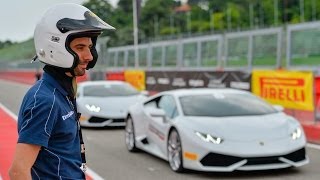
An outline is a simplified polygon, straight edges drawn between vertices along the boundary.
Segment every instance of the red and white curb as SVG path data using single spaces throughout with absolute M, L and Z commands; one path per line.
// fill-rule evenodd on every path
M 89 168 L 87 166 L 86 175 L 87 180 L 105 180 L 95 172 Z M 10 119 L 14 120 L 16 124 L 17 119 L 17 115 L 15 114 L 7 108 L 0 102 L 0 112 L 1 114 L 1 110 L 8 116 L 10 116 Z M 0 172 L 0 180 L 6 180 L 7 176 L 6 177 L 4 173 L 2 177 Z M 9 169 L 9 167 L 5 167 L 5 169 Z M 0 160 L 0 165 L 1 163 L 1 158 Z M 17 130 L 15 129 L 14 129 L 15 131 Z M 4 167 L 0 166 L 1 167 L 3 168 Z M 1 147 L 1 142 L 0 145 Z M 3 177 L 4 179 L 1 178 Z M 0 118 L 2 118 L 1 116 Z M 3 173 L 5 172 L 1 172 Z M 1 171 L 1 168 L 0 170 Z

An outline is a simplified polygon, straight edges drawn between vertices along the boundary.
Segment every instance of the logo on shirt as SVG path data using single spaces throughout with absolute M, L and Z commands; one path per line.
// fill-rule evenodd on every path
M 74 113 L 74 111 L 70 111 L 69 113 L 68 111 L 68 114 L 62 116 L 62 119 L 65 120 L 68 118 L 70 118 Z

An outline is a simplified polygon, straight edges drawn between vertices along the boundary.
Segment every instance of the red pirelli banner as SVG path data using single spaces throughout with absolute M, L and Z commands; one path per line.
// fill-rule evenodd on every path
M 269 102 L 273 104 L 278 104 L 283 106 L 286 108 L 312 111 L 314 110 L 313 83 L 313 72 L 289 71 L 284 71 L 262 70 L 254 70 L 252 73 L 252 92 L 257 95 L 258 95 Z

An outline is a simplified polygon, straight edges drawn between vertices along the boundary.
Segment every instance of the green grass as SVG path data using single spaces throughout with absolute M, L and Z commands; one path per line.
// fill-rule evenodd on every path
M 265 57 L 261 58 L 254 58 L 252 61 L 252 65 L 255 66 L 276 66 L 277 62 L 276 64 L 276 59 L 273 57 Z M 238 66 L 236 67 L 246 66 L 248 65 L 247 60 L 247 59 L 242 58 L 238 60 L 230 60 L 226 62 L 226 67 L 231 66 Z
M 253 67 L 254 65 L 259 66 L 275 66 L 277 64 L 276 59 L 275 57 L 265 57 L 261 58 L 257 58 L 253 59 Z
M 313 57 L 301 58 L 296 58 L 292 59 L 291 64 L 292 65 L 298 65 L 313 66 L 318 65 L 319 67 L 320 63 L 320 56 L 311 56 Z
M 1 62 L 10 61 L 17 61 L 27 59 L 31 59 L 35 54 L 34 44 L 33 39 L 31 39 L 27 41 L 21 43 L 15 44 L 6 48 L 0 49 L 0 60 Z
M 217 61 L 218 62 L 216 59 L 215 59 L 202 59 L 202 65 L 205 67 L 211 67 L 209 66 L 214 67 L 218 65 Z
M 248 59 L 239 59 L 237 60 L 228 60 L 226 61 L 226 65 L 224 66 L 228 67 L 231 66 L 232 67 L 236 66 L 240 67 L 243 66 L 247 66 L 248 65 L 247 60 Z

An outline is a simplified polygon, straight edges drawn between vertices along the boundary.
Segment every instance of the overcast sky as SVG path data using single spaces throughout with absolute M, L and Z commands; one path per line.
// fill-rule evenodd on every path
M 36 24 L 39 20 L 44 12 L 50 7 L 55 4 L 60 3 L 74 3 L 81 4 L 88 0 L 0 0 L 0 41 L 10 40 L 16 42 L 21 42 L 29 39 L 33 37 L 33 32 Z M 113 5 L 119 0 L 107 0 Z

